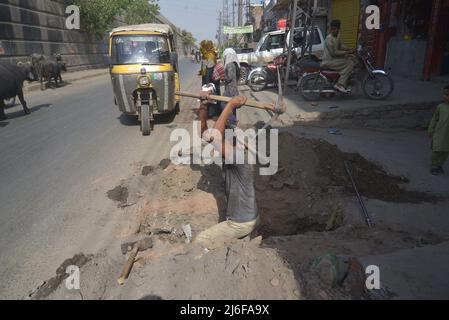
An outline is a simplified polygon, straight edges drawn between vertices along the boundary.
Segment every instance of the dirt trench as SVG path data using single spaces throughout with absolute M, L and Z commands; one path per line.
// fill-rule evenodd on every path
M 127 203 L 138 205 L 123 210 L 137 217 L 137 225 L 132 236 L 151 236 L 155 242 L 155 248 L 142 254 L 131 280 L 136 292 L 166 299 L 370 299 L 360 288 L 360 274 L 343 286 L 334 289 L 320 282 L 310 265 L 317 256 L 330 252 L 340 256 L 356 257 L 368 254 L 381 254 L 398 250 L 443 242 L 443 237 L 433 234 L 413 234 L 403 230 L 395 230 L 382 225 L 369 230 L 362 220 L 356 224 L 347 217 L 345 210 L 345 199 L 354 198 L 354 192 L 344 166 L 345 161 L 351 163 L 355 179 L 363 196 L 388 202 L 433 202 L 438 200 L 428 194 L 407 190 L 408 179 L 390 175 L 382 168 L 357 154 L 347 154 L 325 141 L 298 138 L 288 133 L 281 133 L 279 137 L 279 172 L 272 177 L 256 176 L 256 198 L 261 217 L 261 225 L 257 233 L 263 238 L 253 243 L 248 239 L 227 244 L 222 248 L 204 253 L 188 243 L 183 226 L 190 225 L 193 237 L 203 230 L 225 219 L 226 202 L 221 168 L 216 165 L 173 166 L 165 159 L 157 166 L 140 165 L 136 176 L 112 190 L 107 194 L 121 206 Z M 105 290 L 99 298 L 123 298 L 122 290 L 110 279 L 103 286 Z M 160 289 L 149 292 L 144 290 L 148 283 Z M 141 298 L 130 290 L 128 297 Z M 228 252 L 232 252 L 232 261 L 228 262 Z M 124 261 L 124 257 L 117 257 L 118 261 Z M 216 281 L 217 277 L 223 277 L 222 281 Z M 393 295 L 387 294 L 386 299 Z

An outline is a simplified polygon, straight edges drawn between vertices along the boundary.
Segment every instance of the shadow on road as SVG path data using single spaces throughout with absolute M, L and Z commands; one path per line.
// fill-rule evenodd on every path
M 176 116 L 176 114 L 174 113 L 167 113 L 169 114 L 157 115 L 155 118 L 155 124 L 158 125 L 166 124 L 170 124 L 175 120 Z
M 133 116 L 127 115 L 122 113 L 117 119 L 119 120 L 122 125 L 127 126 L 139 126 L 140 124 L 138 120 L 137 116 Z
M 26 116 L 23 110 L 22 109 L 18 109 L 20 110 L 14 112 L 8 113 L 6 114 L 8 119 L 6 120 L 10 120 Z M 30 108 L 32 115 L 35 111 L 36 112 L 43 108 L 48 108 L 52 106 L 51 104 L 44 104 L 36 106 Z
M 137 116 L 128 115 L 124 114 L 122 114 L 117 118 L 123 126 L 140 126 L 140 123 Z M 158 125 L 171 124 L 174 120 L 176 116 L 173 112 L 168 114 L 158 115 L 155 116 L 155 123 L 156 127 Z
M 53 83 L 46 83 L 44 87 L 45 89 L 43 90 L 51 89 L 53 90 L 62 88 L 73 84 L 71 82 L 63 81 L 62 83 L 58 83 L 57 87 L 56 84 L 52 82 Z

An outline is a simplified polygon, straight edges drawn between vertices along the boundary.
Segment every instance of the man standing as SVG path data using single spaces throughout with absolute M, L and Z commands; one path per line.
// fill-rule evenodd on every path
M 437 108 L 434 114 L 430 125 L 428 131 L 429 135 L 432 139 L 432 162 L 431 175 L 439 175 L 444 174 L 443 165 L 447 160 L 449 156 L 449 85 L 444 88 L 443 94 L 444 98 L 444 103 L 440 104 Z
M 200 107 L 199 116 L 201 124 L 201 134 L 204 140 L 210 142 L 221 155 L 224 161 L 225 190 L 227 201 L 227 220 L 216 225 L 198 234 L 194 241 L 208 248 L 211 248 L 226 240 L 243 238 L 251 234 L 257 226 L 259 219 L 259 215 L 256 203 L 254 181 L 254 165 L 246 164 L 234 164 L 233 157 L 235 147 L 233 141 L 229 141 L 225 139 L 225 130 L 227 121 L 232 114 L 234 110 L 239 108 L 246 103 L 246 97 L 234 97 L 226 106 L 215 124 L 212 132 L 208 132 L 207 119 L 207 93 L 202 92 L 203 99 Z
M 334 70 L 340 73 L 340 77 L 337 84 L 335 85 L 335 89 L 343 93 L 347 93 L 346 84 L 355 66 L 356 62 L 351 56 L 355 51 L 343 45 L 340 39 L 340 34 L 341 22 L 338 20 L 333 20 L 330 25 L 330 34 L 326 37 L 322 67 Z

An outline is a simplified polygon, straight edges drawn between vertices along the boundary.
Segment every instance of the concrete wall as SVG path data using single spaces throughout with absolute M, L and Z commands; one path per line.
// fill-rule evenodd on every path
M 59 52 L 67 63 L 70 70 L 103 67 L 108 65 L 108 47 L 107 40 L 98 40 L 80 31 L 65 29 L 65 23 L 66 17 L 65 10 L 70 1 L 66 0 L 0 0 L 0 60 L 8 60 L 14 62 L 27 59 L 30 54 L 35 53 L 50 55 Z M 160 23 L 169 23 L 177 30 L 175 26 L 161 15 L 156 21 Z M 178 35 L 178 52 L 182 54 L 182 40 Z M 115 24 L 117 26 L 125 24 L 118 18 Z
M 15 61 L 23 59 L 33 53 L 38 53 L 49 55 L 56 53 L 62 54 L 70 69 L 75 69 L 104 66 L 107 64 L 107 42 L 92 39 L 85 33 L 79 31 L 66 29 L 65 24 L 67 0 L 0 0 L 0 40 L 4 53 L 0 58 Z

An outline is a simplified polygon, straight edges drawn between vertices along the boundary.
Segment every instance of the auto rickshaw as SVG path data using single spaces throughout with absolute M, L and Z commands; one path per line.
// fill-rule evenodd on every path
M 115 99 L 115 103 L 124 114 L 138 117 L 141 124 L 141 131 L 144 136 L 150 135 L 154 125 L 155 115 L 179 112 L 180 97 L 174 95 L 180 88 L 178 58 L 175 47 L 174 33 L 169 25 L 159 24 L 141 24 L 143 25 L 125 26 L 113 29 L 110 35 L 110 46 L 109 50 L 110 62 L 110 72 Z

